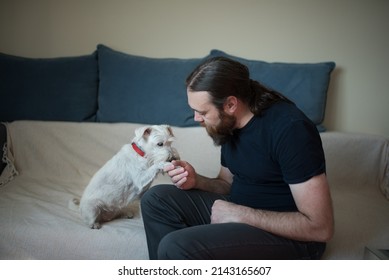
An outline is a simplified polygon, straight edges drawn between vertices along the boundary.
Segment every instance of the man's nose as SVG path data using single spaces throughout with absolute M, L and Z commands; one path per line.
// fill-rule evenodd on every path
M 194 115 L 194 120 L 197 122 L 202 122 L 203 120 L 202 116 L 197 112 L 195 110 Z

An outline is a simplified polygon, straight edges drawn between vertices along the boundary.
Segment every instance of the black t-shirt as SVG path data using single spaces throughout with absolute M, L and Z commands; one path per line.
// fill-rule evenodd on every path
M 296 211 L 297 209 L 288 184 L 302 183 L 317 175 L 325 173 L 325 159 L 320 136 L 314 124 L 293 104 L 282 102 L 278 102 L 270 107 L 260 116 L 254 116 L 245 127 L 236 130 L 230 141 L 223 145 L 221 151 L 221 165 L 227 167 L 234 176 L 231 188 L 231 201 L 235 203 L 258 209 L 264 209 L 278 211 Z

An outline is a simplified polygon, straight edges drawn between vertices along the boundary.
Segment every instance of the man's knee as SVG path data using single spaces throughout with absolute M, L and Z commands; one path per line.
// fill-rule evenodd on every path
M 208 241 L 206 236 L 207 228 L 200 226 L 195 226 L 193 227 L 189 227 L 174 231 L 169 233 L 162 238 L 159 244 L 158 251 L 158 259 L 171 260 L 183 260 L 206 259 L 212 259 L 212 253 L 209 249 L 207 245 Z
M 165 195 L 167 191 L 167 189 L 169 189 L 173 187 L 170 185 L 156 185 L 144 193 L 141 199 L 141 205 L 142 209 L 147 209 L 151 206 L 156 205 L 156 203 L 159 203 L 164 193 Z
M 185 237 L 181 234 L 180 235 L 180 231 L 175 231 L 170 233 L 163 237 L 159 244 L 158 251 L 158 259 L 163 260 L 170 260 L 189 259 L 189 255 L 187 251 L 188 243 Z

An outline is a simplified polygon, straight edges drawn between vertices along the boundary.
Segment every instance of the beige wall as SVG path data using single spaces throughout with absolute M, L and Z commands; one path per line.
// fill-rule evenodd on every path
M 134 54 L 155 57 L 198 57 L 206 55 L 214 47 L 238 56 L 268 61 L 303 62 L 335 61 L 337 65 L 330 87 L 326 114 L 325 125 L 332 130 L 378 134 L 389 136 L 389 77 L 388 73 L 389 57 L 388 29 L 389 25 L 389 1 L 382 0 L 194 0 L 34 0 L 0 0 L 0 52 L 32 57 L 55 57 L 91 53 L 99 42 L 116 49 Z

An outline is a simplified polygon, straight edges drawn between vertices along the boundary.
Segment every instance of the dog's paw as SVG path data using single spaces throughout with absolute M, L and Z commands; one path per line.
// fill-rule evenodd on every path
M 127 220 L 128 219 L 130 219 L 134 218 L 134 213 L 132 211 L 128 211 L 126 215 Z
M 101 224 L 97 222 L 96 222 L 89 227 L 92 229 L 100 229 L 101 228 Z
M 166 168 L 168 168 L 166 167 L 173 165 L 169 162 L 163 162 L 159 167 L 159 172 L 161 172 L 164 176 L 166 172 L 165 169 Z
M 161 163 L 157 163 L 156 166 L 157 169 L 163 171 L 165 166 L 171 163 L 165 162 L 159 162 Z

